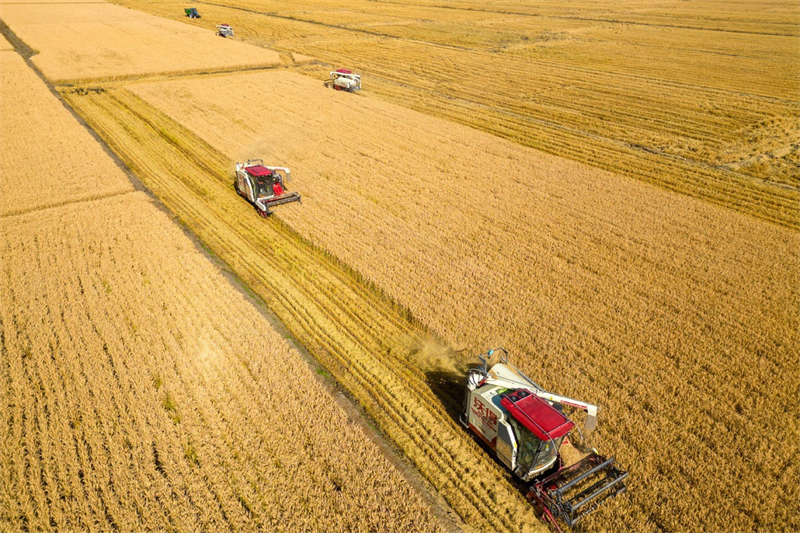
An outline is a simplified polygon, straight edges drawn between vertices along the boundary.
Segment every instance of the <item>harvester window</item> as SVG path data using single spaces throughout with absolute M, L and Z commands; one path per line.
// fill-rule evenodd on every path
M 518 444 L 517 465 L 525 472 L 529 472 L 538 470 L 552 462 L 555 458 L 558 452 L 563 437 L 554 440 L 544 441 L 540 439 L 516 420 L 512 416 L 509 420 L 516 436 Z
M 540 448 L 542 441 L 536 437 L 528 430 L 521 425 L 516 419 L 509 418 L 518 443 L 518 447 L 517 464 L 521 467 L 523 471 L 528 472 L 532 467 Z
M 273 173 L 272 175 L 260 177 L 257 178 L 257 188 L 259 197 L 267 197 L 272 196 L 274 192 L 272 187 L 275 181 Z

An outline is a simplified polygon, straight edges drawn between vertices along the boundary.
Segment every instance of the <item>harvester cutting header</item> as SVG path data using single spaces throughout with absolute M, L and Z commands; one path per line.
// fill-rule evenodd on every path
M 586 410 L 587 417 L 584 429 L 588 433 L 596 428 L 597 406 L 547 392 L 509 362 L 508 353 L 503 347 L 478 356 L 483 366 L 470 369 L 467 378 L 467 390 L 461 422 L 475 433 L 518 478 L 525 482 L 534 482 L 529 486 L 527 497 L 534 505 L 538 514 L 556 530 L 560 532 L 559 519 L 571 527 L 605 501 L 625 491 L 625 480 L 629 474 L 616 465 L 613 458 L 607 459 L 599 455 L 593 448 L 589 454 L 582 453 L 569 442 L 568 433 L 581 430 L 563 413 L 563 406 Z M 572 448 L 571 455 L 584 455 L 576 463 L 565 465 L 562 459 L 562 446 Z

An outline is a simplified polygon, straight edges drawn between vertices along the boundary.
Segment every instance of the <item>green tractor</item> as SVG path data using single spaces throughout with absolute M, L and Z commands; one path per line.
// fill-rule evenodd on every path
M 186 16 L 190 18 L 194 18 L 198 19 L 201 18 L 196 8 L 185 8 L 185 12 Z

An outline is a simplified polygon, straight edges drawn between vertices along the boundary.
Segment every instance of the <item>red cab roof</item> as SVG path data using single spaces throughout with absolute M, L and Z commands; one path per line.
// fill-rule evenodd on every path
M 574 427 L 574 423 L 547 402 L 526 389 L 521 389 L 513 393 L 509 394 L 501 399 L 501 404 L 512 416 L 541 440 L 556 439 L 567 434 Z
M 346 74 L 352 74 L 352 71 L 347 69 L 341 68 L 342 69 L 337 69 L 336 72 Z
M 253 166 L 245 167 L 245 171 L 252 176 L 257 177 L 268 176 L 273 172 L 262 165 L 255 165 Z

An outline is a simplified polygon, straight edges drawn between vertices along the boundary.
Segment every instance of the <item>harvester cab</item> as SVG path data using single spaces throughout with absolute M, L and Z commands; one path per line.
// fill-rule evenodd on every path
M 234 34 L 233 28 L 229 24 L 224 23 L 215 26 L 217 30 L 216 34 L 224 38 L 231 36 L 231 38 Z
M 192 18 L 200 19 L 201 17 L 198 12 L 196 8 L 185 8 L 185 13 L 187 17 Z
M 262 159 L 255 159 L 242 163 L 236 163 L 236 179 L 235 184 L 237 192 L 251 203 L 262 217 L 266 217 L 271 213 L 270 208 L 279 205 L 301 200 L 300 194 L 296 192 L 290 192 L 286 190 L 286 183 L 290 181 L 290 169 L 283 167 L 269 167 L 264 165 Z
M 339 90 L 343 90 L 349 92 L 354 92 L 361 89 L 361 75 L 350 70 L 342 68 L 335 71 L 330 72 L 330 79 L 324 82 L 324 86 Z
M 588 414 L 584 428 L 587 433 L 595 429 L 598 407 L 584 402 L 556 395 L 545 391 L 509 361 L 508 353 L 503 347 L 478 356 L 483 366 L 470 369 L 467 379 L 467 389 L 461 423 L 472 431 L 494 452 L 498 459 L 522 481 L 531 483 L 526 496 L 534 505 L 540 517 L 560 532 L 559 520 L 571 527 L 605 501 L 625 491 L 625 480 L 629 474 L 616 465 L 613 458 L 605 459 L 594 450 L 586 455 L 569 442 L 569 433 L 581 430 L 562 412 L 565 406 L 584 410 Z M 562 458 L 568 446 L 571 457 L 582 457 L 571 464 L 565 464 Z

